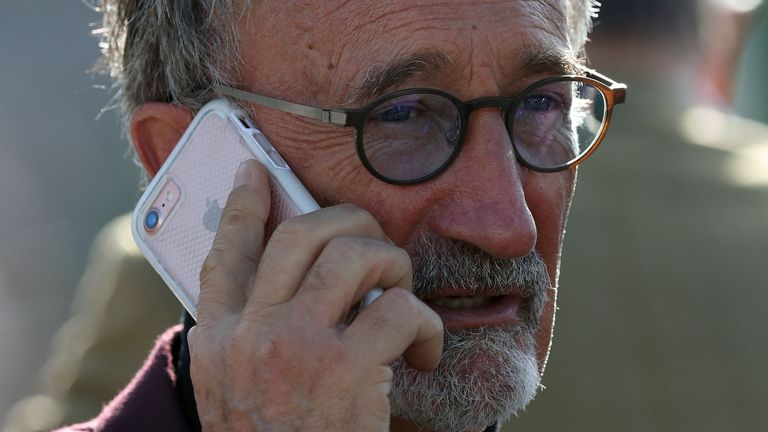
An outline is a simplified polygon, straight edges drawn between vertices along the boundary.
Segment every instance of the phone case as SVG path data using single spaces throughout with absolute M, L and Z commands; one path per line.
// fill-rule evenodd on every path
M 133 215 L 132 230 L 136 243 L 151 264 L 193 317 L 197 318 L 197 302 L 199 294 L 199 274 L 203 261 L 211 248 L 222 210 L 231 191 L 236 170 L 245 159 L 257 159 L 268 169 L 272 191 L 272 208 L 266 232 L 270 233 L 282 220 L 319 209 L 318 205 L 296 177 L 282 158 L 250 120 L 227 101 L 217 100 L 206 104 L 196 116 L 183 136 L 139 200 Z M 159 224 L 153 233 L 145 224 L 149 212 L 154 210 Z M 166 204 L 174 206 L 169 210 L 160 208 Z

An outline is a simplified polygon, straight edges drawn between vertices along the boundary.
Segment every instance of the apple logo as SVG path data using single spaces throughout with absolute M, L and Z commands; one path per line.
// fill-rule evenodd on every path
M 223 209 L 219 204 L 217 199 L 212 201 L 211 202 L 210 198 L 206 198 L 206 210 L 203 216 L 203 224 L 206 229 L 214 234 L 217 231 Z

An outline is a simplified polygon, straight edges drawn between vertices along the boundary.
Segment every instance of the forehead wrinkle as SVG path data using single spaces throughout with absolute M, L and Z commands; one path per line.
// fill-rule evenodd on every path
M 476 39 L 489 31 L 499 36 L 493 38 L 497 43 L 491 48 L 496 54 L 490 59 L 498 77 L 509 76 L 514 80 L 520 74 L 549 73 L 572 73 L 577 62 L 568 60 L 568 37 L 565 31 L 565 11 L 561 0 L 522 0 L 518 2 L 496 1 L 482 3 L 509 5 L 508 13 L 490 15 L 490 20 L 479 26 L 479 34 L 468 29 L 471 21 L 447 8 L 434 9 L 435 4 L 409 4 L 407 8 L 393 10 L 391 1 L 374 2 L 341 0 L 330 8 L 321 6 L 316 9 L 320 21 L 337 29 L 331 39 L 337 43 L 324 43 L 325 61 L 320 69 L 325 69 L 326 64 L 339 65 L 352 63 L 353 67 L 340 74 L 341 70 L 316 70 L 323 77 L 318 82 L 325 81 L 324 88 L 331 87 L 340 90 L 329 105 L 351 106 L 371 95 L 377 95 L 408 80 L 427 81 L 446 77 L 435 67 L 425 67 L 424 62 L 417 58 L 402 62 L 397 69 L 385 70 L 393 63 L 386 60 L 401 53 L 399 60 L 407 59 L 409 50 L 421 54 L 433 48 L 424 44 L 425 40 L 416 38 L 421 31 L 445 31 L 447 26 L 465 24 L 472 50 L 454 53 L 449 44 L 438 43 L 454 62 L 465 63 L 466 56 L 474 57 Z M 521 55 L 522 43 L 511 53 L 502 47 L 505 38 L 518 38 L 531 41 L 532 51 L 541 51 L 535 55 L 527 52 Z M 400 43 L 374 50 L 379 53 L 371 59 L 369 49 L 376 46 L 380 35 L 398 35 Z M 509 10 L 519 18 L 521 33 L 535 33 L 508 35 L 510 28 L 503 27 L 509 18 Z M 454 68 L 450 73 L 455 74 L 462 70 L 468 74 L 474 74 L 474 68 Z M 429 14 L 416 13 L 425 8 L 432 8 Z M 371 64 L 361 63 L 359 59 L 369 57 Z M 329 15 L 329 9 L 336 11 L 336 15 Z M 351 34 L 358 35 L 353 38 L 342 36 Z M 350 19 L 362 16 L 366 19 Z M 348 63 L 351 58 L 358 59 Z
M 526 33 L 516 35 L 520 41 L 519 49 L 497 57 L 502 64 L 514 65 L 512 69 L 505 73 L 519 79 L 544 75 L 582 75 L 585 63 L 583 59 L 578 57 L 571 49 L 567 34 L 535 22 Z
M 345 85 L 347 89 L 346 98 L 341 105 L 352 105 L 379 95 L 411 79 L 427 80 L 436 78 L 444 72 L 450 73 L 454 68 L 446 52 L 438 53 L 430 47 L 420 49 L 418 45 L 423 45 L 423 40 L 418 39 L 418 35 L 427 32 L 440 33 L 448 29 L 454 29 L 467 22 L 464 16 L 448 8 L 435 9 L 436 5 L 415 2 L 409 3 L 407 8 L 392 8 L 394 1 L 383 0 L 378 2 L 344 1 L 341 5 L 347 8 L 345 15 L 358 16 L 366 16 L 363 20 L 353 19 L 336 21 L 337 35 L 356 34 L 355 38 L 342 37 L 336 39 L 341 46 L 334 50 L 335 64 L 341 64 L 344 59 L 353 57 L 357 54 L 369 55 L 366 46 L 374 46 L 381 35 L 397 35 L 401 42 L 381 51 L 381 55 L 395 60 L 356 66 L 357 75 L 347 75 L 347 81 L 342 84 L 334 79 L 335 84 Z M 400 65 L 393 65 L 399 60 L 403 60 Z M 341 8 L 335 7 L 332 9 L 338 12 Z M 429 9 L 430 14 L 423 11 Z M 336 79 L 344 79 L 337 75 Z

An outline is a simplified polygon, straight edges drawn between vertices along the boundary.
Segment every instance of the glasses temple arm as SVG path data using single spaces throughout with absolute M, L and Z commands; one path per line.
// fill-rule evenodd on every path
M 317 120 L 326 123 L 330 123 L 343 126 L 347 126 L 347 114 L 342 112 L 303 105 L 256 94 L 228 86 L 217 86 L 216 91 L 224 95 L 238 99 L 247 101 L 282 111 Z
M 613 93 L 614 100 L 613 104 L 621 104 L 626 102 L 627 84 L 620 83 L 600 73 L 593 69 L 584 68 L 587 76 L 602 82 L 608 86 Z

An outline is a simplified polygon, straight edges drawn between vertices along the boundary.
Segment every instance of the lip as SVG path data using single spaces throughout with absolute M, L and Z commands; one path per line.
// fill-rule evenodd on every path
M 523 299 L 519 296 L 514 294 L 507 294 L 493 299 L 491 303 L 486 306 L 478 308 L 457 310 L 435 304 L 430 298 L 422 300 L 439 315 L 443 321 L 445 328 L 453 330 L 476 328 L 484 326 L 491 327 L 496 327 L 514 325 L 519 324 L 519 311 L 520 307 L 523 303 Z

